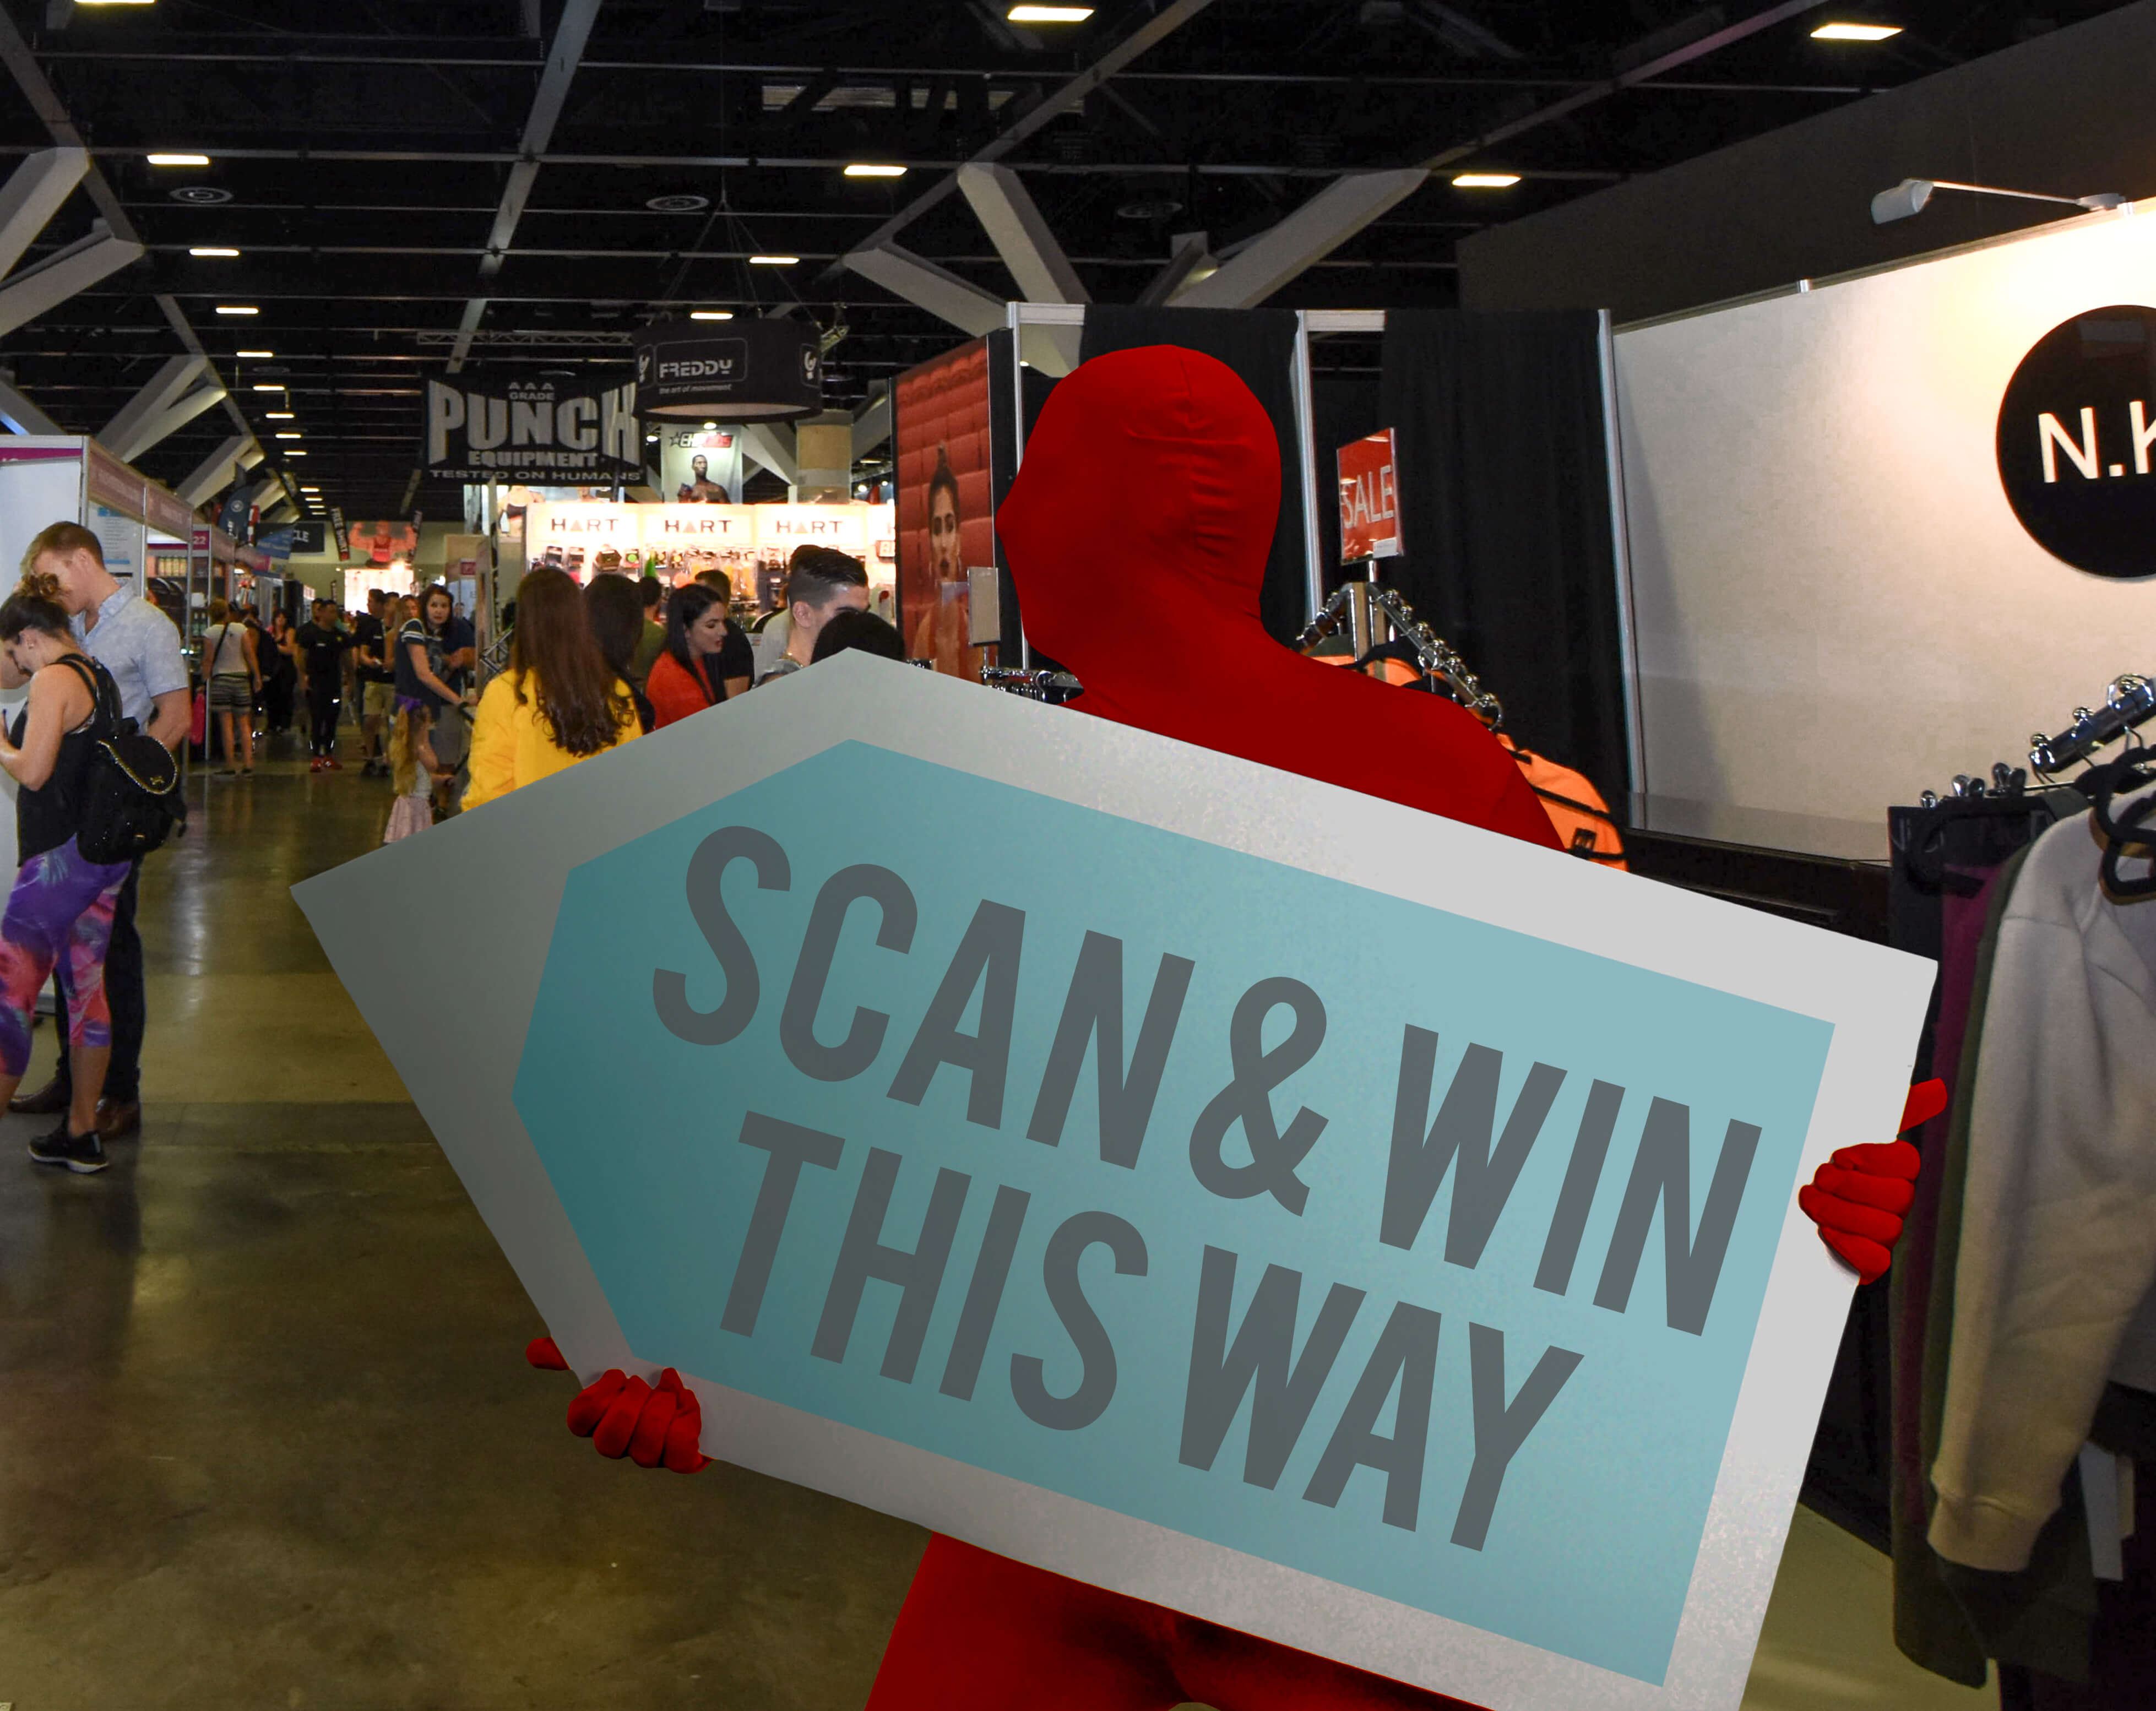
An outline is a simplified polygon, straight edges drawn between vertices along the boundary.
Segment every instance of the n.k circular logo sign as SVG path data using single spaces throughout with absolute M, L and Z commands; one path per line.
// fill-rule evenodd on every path
M 1997 424 L 1997 457 L 2002 486 L 2017 518 L 2039 545 L 2071 566 L 2102 577 L 2128 578 L 2156 574 L 2156 308 L 2124 304 L 2094 309 L 2062 322 L 2038 342 L 2020 362 L 2006 389 Z

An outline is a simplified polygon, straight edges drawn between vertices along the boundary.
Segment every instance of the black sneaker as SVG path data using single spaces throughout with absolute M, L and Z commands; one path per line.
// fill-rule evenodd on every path
M 29 1156 L 37 1163 L 64 1166 L 73 1174 L 87 1174 L 104 1171 L 110 1163 L 95 1131 L 81 1136 L 72 1136 L 64 1123 L 51 1133 L 31 1141 L 28 1145 Z

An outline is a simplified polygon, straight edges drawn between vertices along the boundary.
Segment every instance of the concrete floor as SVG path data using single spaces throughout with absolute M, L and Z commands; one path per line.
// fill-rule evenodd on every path
M 142 895 L 151 1011 L 143 1131 L 101 1178 L 36 1170 L 19 1150 L 46 1119 L 0 1118 L 0 1693 L 14 1711 L 344 1711 L 711 1707 L 733 1711 L 852 1711 L 861 1704 L 925 1536 L 911 1526 L 720 1463 L 690 1481 L 603 1462 L 559 1425 L 572 1382 L 521 1361 L 537 1318 L 291 904 L 289 885 L 372 847 L 389 807 L 387 784 L 273 758 L 249 782 L 196 778 L 189 836 L 150 862 Z M 1757 1711 L 1831 1711 L 1873 1706 L 1975 1711 L 1994 1698 L 1954 1688 L 1902 1662 L 1888 1639 L 1884 1559 L 1800 1512 L 1745 1704 Z M 397 929 L 426 940 L 425 896 Z M 43 1082 L 53 1046 L 46 1029 L 28 1084 Z

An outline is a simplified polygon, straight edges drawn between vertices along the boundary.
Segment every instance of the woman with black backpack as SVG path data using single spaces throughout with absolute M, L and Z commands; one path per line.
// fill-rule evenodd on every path
M 0 766 L 16 780 L 18 871 L 0 918 L 0 1102 L 13 1095 L 28 1062 L 35 1003 L 59 957 L 68 958 L 72 1102 L 60 1128 L 28 1146 L 32 1159 L 84 1174 L 104 1170 L 108 1162 L 97 1132 L 96 1114 L 110 1051 L 110 1013 L 104 989 L 104 965 L 117 898 L 131 862 L 91 861 L 80 847 L 102 743 L 120 738 L 117 689 L 108 672 L 74 642 L 54 576 L 25 573 L 0 610 L 0 687 L 30 684 L 28 703 L 0 738 Z

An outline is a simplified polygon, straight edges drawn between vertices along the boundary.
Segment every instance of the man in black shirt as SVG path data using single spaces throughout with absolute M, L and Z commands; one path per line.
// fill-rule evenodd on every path
M 310 743 L 311 772 L 341 769 L 335 753 L 341 684 L 341 655 L 354 640 L 337 624 L 335 601 L 319 598 L 312 603 L 312 620 L 299 630 L 296 639 L 300 650 L 303 683 L 311 718 Z
M 356 688 L 361 701 L 363 763 L 362 775 L 387 774 L 388 768 L 383 745 L 386 724 L 393 704 L 394 673 L 386 619 L 390 616 L 391 596 L 378 589 L 368 593 L 367 614 L 356 618 L 352 640 L 356 655 Z

